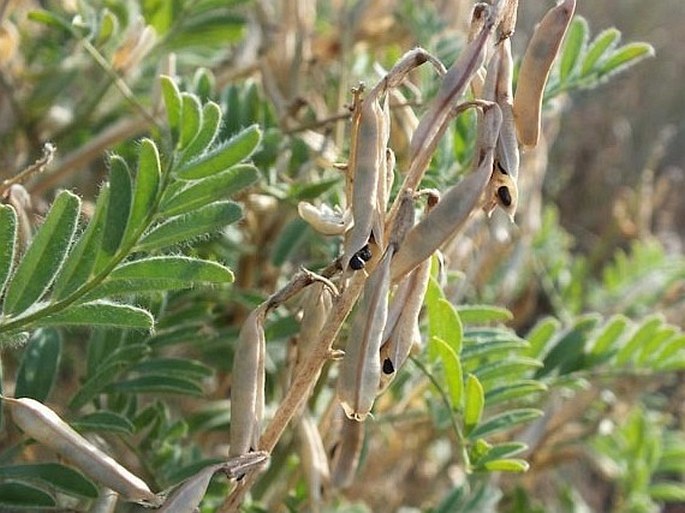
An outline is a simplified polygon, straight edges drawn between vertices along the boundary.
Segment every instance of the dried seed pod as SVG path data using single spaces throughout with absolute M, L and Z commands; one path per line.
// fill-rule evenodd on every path
M 484 63 L 487 51 L 487 43 L 493 29 L 492 21 L 485 21 L 482 28 L 475 37 L 462 52 L 457 60 L 449 69 L 445 75 L 439 91 L 436 97 L 431 103 L 427 111 L 420 121 L 411 142 L 411 164 L 404 187 L 415 189 L 420 181 L 440 138 L 454 114 L 452 107 L 465 91 L 475 74 Z M 489 12 L 489 8 L 485 5 L 485 11 Z
M 489 217 L 495 207 L 499 205 L 513 223 L 518 201 L 518 190 L 516 184 L 503 168 L 499 160 L 495 160 L 492 173 L 484 194 L 483 203 L 483 209 Z
M 343 416 L 340 440 L 334 449 L 332 457 L 331 468 L 331 482 L 333 486 L 338 489 L 343 489 L 349 487 L 352 483 L 359 464 L 364 434 L 364 423 L 356 422 Z
M 320 434 L 316 424 L 310 416 L 305 414 L 298 424 L 297 431 L 300 450 L 301 465 L 305 475 L 309 492 L 309 496 L 310 510 L 314 513 L 321 510 L 321 505 L 325 494 L 330 485 L 330 472 L 328 460 Z
M 117 493 L 110 489 L 106 488 L 101 490 L 100 494 L 91 506 L 88 513 L 113 513 L 115 512 L 119 497 Z
M 357 310 L 351 332 L 345 350 L 345 354 L 340 369 L 337 386 L 337 395 L 346 414 L 349 418 L 359 421 L 363 421 L 372 408 L 376 395 L 380 378 L 380 367 L 379 352 L 388 311 L 389 276 L 390 264 L 393 253 L 393 245 L 389 247 L 365 284 L 363 295 Z
M 397 213 L 393 220 L 391 231 L 389 238 L 388 244 L 393 246 L 395 249 L 399 248 L 407 234 L 415 224 L 414 195 L 412 189 L 406 189 L 399 194 Z
M 506 174 L 516 183 L 517 181 L 520 163 L 520 159 L 513 108 L 512 82 L 513 78 L 513 62 L 511 50 L 511 43 L 509 39 L 505 39 L 498 47 L 498 60 L 497 81 L 495 95 L 495 100 L 502 112 L 502 121 L 497 144 L 496 157 Z
M 305 201 L 298 202 L 298 213 L 302 219 L 310 225 L 316 231 L 325 235 L 342 235 L 347 227 L 347 223 L 342 213 L 337 212 L 324 204 L 319 208 Z
M 77 432 L 51 409 L 43 404 L 31 398 L 16 398 L 1 397 L 8 405 L 15 424 L 23 430 L 25 434 L 53 450 L 70 461 L 91 478 L 118 493 L 129 501 L 151 506 L 159 506 L 161 502 L 160 498 L 152 492 L 144 481 L 132 473 Z
M 549 10 L 537 26 L 525 52 L 520 69 L 516 93 L 514 99 L 513 108 L 519 143 L 525 147 L 533 147 L 537 145 L 540 133 L 542 103 L 545 86 L 553 63 L 574 13 L 576 5 L 576 0 L 564 0 Z
M 384 121 L 385 117 L 377 98 L 367 96 L 361 107 L 361 115 L 355 147 L 354 167 L 351 171 L 353 180 L 351 209 L 353 222 L 351 229 L 347 232 L 344 245 L 343 269 L 347 268 L 354 254 L 367 244 L 373 228 L 377 225 L 380 214 L 378 210 L 378 193 L 379 181 L 385 158 L 385 148 L 381 142 L 385 132 Z
M 265 452 L 256 452 L 233 458 L 229 461 L 207 466 L 185 481 L 168 497 L 159 513 L 194 513 L 204 497 L 212 477 L 218 472 L 222 471 L 230 478 L 241 477 L 249 469 L 261 464 L 269 458 Z
M 501 110 L 494 104 L 490 104 L 485 111 L 479 130 L 479 141 L 476 158 L 476 169 L 445 193 L 439 203 L 415 226 L 411 229 L 394 257 L 391 268 L 391 281 L 395 283 L 426 259 L 446 241 L 455 235 L 464 225 L 476 207 L 491 176 L 494 160 L 494 151 L 501 122 Z
M 264 325 L 265 308 L 260 306 L 251 312 L 241 329 L 234 357 L 232 377 L 231 398 L 230 449 L 229 456 L 237 456 L 257 450 L 261 427 L 264 405 L 265 361 L 265 344 Z
M 321 282 L 316 282 L 307 287 L 302 307 L 302 316 L 301 325 L 297 349 L 297 365 L 301 364 L 309 353 L 312 346 L 320 337 L 322 328 L 331 309 L 332 305 L 332 296 L 330 290 Z
M 390 307 L 390 312 L 398 311 L 397 320 L 392 326 L 388 321 L 384 335 L 384 342 L 381 347 L 380 354 L 382 365 L 382 371 L 380 383 L 380 391 L 384 390 L 394 378 L 398 369 L 404 364 L 413 346 L 420 343 L 420 334 L 418 330 L 418 321 L 420 313 L 430 276 L 431 260 L 427 258 L 402 281 Z M 394 313 L 389 313 L 388 318 L 395 317 Z

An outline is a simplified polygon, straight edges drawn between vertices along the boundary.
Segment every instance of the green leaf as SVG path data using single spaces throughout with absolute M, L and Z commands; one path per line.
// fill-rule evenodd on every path
M 55 382 L 59 366 L 61 351 L 61 338 L 58 331 L 51 329 L 40 329 L 34 331 L 23 353 L 16 381 L 15 397 L 29 397 L 44 402 L 47 398 Z
M 587 43 L 589 30 L 587 22 L 582 16 L 575 16 L 565 36 L 563 48 L 560 61 L 560 78 L 562 82 L 572 75 L 579 65 L 579 58 L 583 49 Z
M 456 308 L 459 318 L 463 324 L 483 324 L 491 322 L 507 322 L 513 320 L 513 314 L 505 308 L 489 305 L 461 305 Z
M 163 200 L 160 209 L 161 215 L 170 216 L 185 213 L 203 206 L 214 201 L 227 198 L 254 183 L 259 177 L 259 172 L 255 167 L 249 164 L 239 164 L 225 171 L 200 180 L 191 182 L 185 187 L 179 190 L 172 196 Z
M 36 322 L 36 326 L 59 326 L 63 325 L 80 326 L 107 326 L 123 328 L 129 328 L 152 329 L 154 325 L 154 320 L 151 314 L 145 310 L 134 306 L 102 301 L 95 301 L 70 307 L 61 312 L 47 316 Z
M 598 72 L 600 76 L 605 77 L 619 72 L 635 64 L 645 58 L 654 56 L 655 52 L 653 47 L 646 43 L 637 42 L 624 45 L 616 50 L 605 60 L 601 63 Z
M 114 155 L 110 158 L 110 173 L 109 200 L 107 210 L 107 216 L 102 237 L 102 244 L 98 254 L 94 270 L 97 273 L 107 265 L 118 250 L 125 231 L 131 207 L 132 193 L 131 176 L 126 162 L 120 156 Z
M 199 396 L 203 394 L 203 389 L 195 381 L 180 377 L 168 376 L 143 376 L 126 380 L 119 381 L 108 386 L 106 392 L 133 393 L 150 393 L 154 394 L 161 393 L 169 393 Z
M 535 377 L 537 378 L 548 375 L 557 370 L 560 375 L 568 374 L 576 371 L 582 369 L 585 363 L 584 357 L 585 349 L 585 345 L 588 339 L 588 334 L 597 325 L 600 320 L 599 315 L 586 315 L 579 318 L 575 323 L 554 345 L 554 346 L 545 357 L 543 361 L 544 367 L 537 372 Z
M 53 286 L 53 300 L 63 299 L 76 290 L 85 283 L 90 275 L 95 263 L 102 239 L 105 224 L 107 217 L 107 207 L 109 199 L 109 185 L 105 184 L 100 191 L 93 215 L 87 227 L 69 254 Z
M 194 16 L 185 21 L 176 31 L 170 33 L 170 37 L 165 40 L 165 46 L 172 51 L 186 50 L 192 47 L 203 49 L 214 48 L 225 48 L 230 44 L 239 42 L 243 35 L 246 24 L 243 20 L 232 15 L 219 12 L 210 12 L 203 16 Z
M 214 141 L 219 132 L 219 128 L 222 120 L 222 114 L 220 106 L 213 102 L 208 102 L 203 106 L 201 115 L 202 123 L 196 136 L 188 145 L 183 152 L 180 162 L 184 163 L 207 150 Z
M 618 42 L 621 36 L 620 31 L 612 27 L 601 32 L 590 45 L 584 57 L 581 69 L 581 76 L 585 76 L 595 71 L 595 67 L 596 65 L 607 51 L 612 49 Z
M 27 250 L 23 256 L 7 289 L 4 307 L 4 313 L 9 315 L 18 313 L 25 310 L 41 298 L 52 282 L 66 256 L 74 234 L 80 209 L 80 198 L 68 191 L 63 191 L 57 196 L 44 221 Z
M 242 216 L 242 208 L 237 204 L 230 201 L 222 201 L 213 203 L 186 214 L 172 217 L 155 227 L 143 237 L 137 246 L 137 250 L 143 250 L 147 251 L 163 248 L 216 231 L 239 220 Z
M 144 227 L 146 218 L 154 206 L 158 192 L 161 174 L 161 168 L 160 157 L 156 145 L 152 140 L 145 138 L 140 142 L 138 166 L 130 211 L 124 238 L 127 242 L 136 238 Z
M 495 416 L 479 424 L 468 436 L 469 440 L 473 440 L 508 430 L 522 424 L 538 418 L 545 413 L 539 409 L 527 408 L 521 408 L 508 411 Z
M 70 495 L 91 498 L 96 498 L 98 495 L 98 488 L 88 479 L 82 474 L 73 468 L 57 463 L 42 463 L 38 464 L 29 464 L 5 466 L 0 466 L 0 478 L 5 479 L 14 479 L 32 481 L 36 481 L 40 484 L 47 485 L 54 487 L 63 492 Z
M 556 319 L 552 317 L 548 317 L 539 321 L 530 331 L 525 338 L 531 345 L 525 355 L 535 358 L 538 358 L 547 353 L 547 348 L 548 344 L 560 327 L 560 322 Z
M 305 240 L 309 230 L 309 224 L 297 216 L 289 222 L 280 232 L 278 237 L 273 246 L 271 257 L 271 264 L 277 267 L 284 265 L 292 254 L 296 252 Z
M 110 411 L 101 410 L 83 416 L 76 421 L 71 422 L 72 427 L 81 432 L 90 431 L 96 431 L 101 432 L 103 431 L 117 433 L 125 435 L 133 434 L 134 430 L 134 426 L 128 418 L 117 413 Z
M 665 481 L 652 484 L 649 488 L 648 493 L 652 499 L 669 503 L 685 502 L 685 484 L 673 481 Z
M 88 300 L 100 297 L 125 294 L 190 288 L 197 285 L 218 284 L 231 283 L 234 278 L 233 273 L 227 268 L 215 262 L 180 256 L 163 256 L 146 258 L 126 263 L 116 268 L 104 282 L 87 296 Z
M 209 377 L 213 374 L 213 370 L 201 362 L 196 360 L 173 358 L 163 358 L 159 357 L 145 360 L 137 364 L 130 369 L 131 372 L 136 372 L 140 374 L 164 376 L 170 376 L 187 377 L 188 379 L 195 380 Z
M 484 391 L 480 382 L 476 376 L 469 374 L 466 381 L 464 393 L 465 401 L 463 419 L 466 436 L 475 428 L 480 421 L 484 407 Z
M 255 151 L 261 139 L 261 131 L 257 125 L 252 125 L 239 133 L 228 141 L 219 146 L 215 149 L 195 159 L 180 166 L 176 173 L 179 178 L 192 180 L 207 177 L 225 170 L 247 158 Z
M 32 21 L 40 23 L 50 27 L 58 28 L 71 33 L 73 28 L 69 22 L 50 11 L 41 9 L 33 10 L 28 13 L 28 18 Z
M 429 330 L 429 336 L 439 338 L 446 342 L 454 351 L 458 355 L 461 353 L 463 340 L 463 327 L 457 311 L 452 304 L 444 298 L 439 286 L 435 280 L 431 277 L 426 296 L 426 303 L 428 316 Z
M 591 354 L 599 356 L 599 355 L 603 355 L 611 351 L 627 328 L 629 321 L 624 315 L 615 315 L 607 322 L 598 335 L 594 338 L 594 342 L 590 350 Z
M 181 129 L 178 147 L 181 151 L 188 146 L 198 134 L 202 121 L 202 108 L 199 99 L 196 95 L 185 92 L 181 94 Z
M 654 335 L 664 322 L 663 318 L 659 313 L 648 318 L 625 343 L 618 351 L 615 357 L 615 363 L 619 366 L 624 366 L 638 355 L 643 345 L 647 343 Z
M 16 231 L 17 217 L 15 211 L 11 206 L 0 204 L 0 297 L 2 297 L 3 290 L 11 271 L 14 260 L 14 256 L 16 236 Z
M 17 482 L 0 483 L 0 506 L 5 506 L 13 508 L 51 508 L 57 506 L 54 498 L 39 488 L 21 483 Z
M 177 141 L 180 133 L 181 117 L 181 94 L 176 84 L 172 78 L 163 74 L 160 78 L 161 89 L 167 114 L 167 118 L 170 129 L 171 129 L 172 139 L 175 143 Z
M 432 337 L 430 343 L 437 346 L 437 352 L 443 365 L 444 375 L 452 407 L 455 411 L 462 407 L 463 397 L 464 393 L 463 388 L 463 379 L 462 370 L 458 355 L 454 351 L 446 342 L 436 337 Z
M 511 353 L 521 351 L 528 347 L 526 342 L 517 338 L 500 340 L 500 339 L 487 340 L 482 342 L 471 342 L 465 345 L 462 351 L 461 360 L 465 367 L 474 368 L 482 363 L 483 359 L 506 359 Z
M 547 391 L 547 385 L 539 381 L 533 380 L 521 380 L 508 383 L 502 386 L 490 389 L 486 392 L 485 397 L 486 404 L 492 406 L 503 402 L 528 396 L 535 393 Z
M 543 368 L 543 363 L 536 359 L 525 357 L 512 356 L 504 360 L 499 360 L 478 366 L 474 372 L 482 382 L 493 379 L 505 379 L 510 381 L 523 371 L 533 368 Z
M 508 442 L 489 447 L 486 453 L 481 456 L 476 462 L 477 466 L 480 466 L 490 461 L 511 457 L 524 451 L 529 447 L 525 443 L 519 442 Z
M 483 467 L 487 470 L 492 472 L 496 471 L 513 472 L 526 472 L 530 466 L 526 460 L 520 459 L 500 459 L 496 460 L 492 460 L 484 463 Z
M 144 344 L 136 344 L 120 348 L 110 355 L 98 368 L 97 372 L 91 375 L 80 387 L 72 398 L 69 404 L 70 409 L 77 410 L 81 408 L 104 389 L 109 384 L 119 376 L 123 371 L 146 356 L 150 352 L 150 348 Z

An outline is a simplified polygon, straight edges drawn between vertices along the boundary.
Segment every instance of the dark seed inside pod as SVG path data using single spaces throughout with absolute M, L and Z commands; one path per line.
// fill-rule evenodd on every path
M 384 374 L 388 375 L 392 374 L 396 371 L 392 362 L 389 358 L 385 358 L 382 365 L 382 370 Z
M 356 257 L 357 256 L 366 262 L 368 262 L 372 257 L 373 256 L 370 249 L 368 244 L 361 249 L 356 253 Z
M 504 205 L 504 206 L 508 207 L 512 204 L 512 200 L 508 187 L 504 186 L 502 186 L 497 189 L 497 194 L 500 199 Z
M 364 268 L 365 264 L 364 260 L 360 258 L 356 253 L 355 255 L 353 255 L 349 262 L 349 266 L 351 269 L 356 271 Z
M 506 170 L 502 165 L 501 162 L 497 161 L 497 167 L 500 172 L 505 175 L 507 175 L 509 174 Z

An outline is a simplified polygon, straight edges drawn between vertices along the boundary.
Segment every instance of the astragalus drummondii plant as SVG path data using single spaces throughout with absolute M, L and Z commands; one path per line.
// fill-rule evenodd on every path
M 183 53 L 200 39 L 209 44 L 216 19 L 229 24 L 230 15 L 209 2 L 186 10 L 143 8 L 149 24 L 132 20 L 113 49 L 106 42 L 123 18 L 86 9 L 70 23 L 47 11 L 32 12 L 32 19 L 70 35 L 107 75 L 101 91 L 90 100 L 106 110 L 105 91 L 113 84 L 137 114 L 125 127 L 149 127 L 149 136 L 109 157 L 109 177 L 84 217 L 81 198 L 68 191 L 59 192 L 34 235 L 24 182 L 55 157 L 52 144 L 36 165 L 0 184 L 0 288 L 2 304 L 0 335 L 9 348 L 26 344 L 12 395 L 3 395 L 27 459 L 29 437 L 69 463 L 14 463 L 10 453 L 0 471 L 0 503 L 126 512 L 131 501 L 169 512 L 260 510 L 347 511 L 346 500 L 364 500 L 375 510 L 393 510 L 405 503 L 429 511 L 486 511 L 499 497 L 500 472 L 519 474 L 549 450 L 550 418 L 554 419 L 555 390 L 572 393 L 596 370 L 664 372 L 682 368 L 682 332 L 659 319 L 579 317 L 562 329 L 555 319 L 540 320 L 523 338 L 507 325 L 513 314 L 499 306 L 454 304 L 468 286 L 509 261 L 510 253 L 528 255 L 537 229 L 534 197 L 541 189 L 540 163 L 551 140 L 542 118 L 559 116 L 560 103 L 552 101 L 571 89 L 592 86 L 650 53 L 648 45 L 620 46 L 604 32 L 590 43 L 586 21 L 574 16 L 576 0 L 563 0 L 543 15 L 520 59 L 511 54 L 518 9 L 517 0 L 477 2 L 469 12 L 465 41 L 455 57 L 446 59 L 420 47 L 409 48 L 386 70 L 377 64 L 375 79 L 342 92 L 350 100 L 343 113 L 303 122 L 297 111 L 308 108 L 316 112 L 326 97 L 299 98 L 306 67 L 326 58 L 326 40 L 313 41 L 315 2 L 282 2 L 282 24 L 266 1 L 250 14 L 248 36 L 228 74 L 199 71 L 191 82 L 175 75 L 175 59 L 167 59 L 145 105 L 132 90 L 138 65 L 173 49 L 192 63 L 203 51 Z M 65 340 L 78 326 L 91 328 L 84 375 L 69 397 L 63 418 L 44 404 L 53 389 Z M 233 84 L 217 97 L 214 86 L 257 72 L 262 86 Z M 507 250 L 477 240 L 490 230 L 504 234 Z M 650 335 L 662 341 L 653 362 L 639 345 Z M 320 179 L 320 163 L 337 168 L 344 178 Z M 304 259 L 296 256 L 305 237 L 313 247 Z M 194 398 L 177 404 L 160 393 Z M 678 447 L 664 431 L 664 447 Z M 387 473 L 388 487 L 372 478 Z M 262 52 L 256 56 L 254 38 L 261 38 Z M 291 274 L 290 258 L 303 266 Z M 615 450 L 601 438 L 596 445 Z

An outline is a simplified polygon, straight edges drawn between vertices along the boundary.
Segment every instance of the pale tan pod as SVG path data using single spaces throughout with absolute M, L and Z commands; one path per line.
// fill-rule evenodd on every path
M 116 492 L 108 488 L 106 488 L 100 491 L 100 494 L 88 511 L 90 513 L 114 513 L 117 505 L 119 496 Z
M 499 62 L 495 99 L 502 112 L 502 121 L 497 146 L 496 157 L 506 172 L 516 184 L 520 165 L 520 157 L 513 108 L 512 82 L 513 78 L 513 63 L 510 40 L 506 39 L 498 46 Z
M 385 215 L 388 204 L 390 192 L 388 185 L 388 164 L 390 163 L 388 159 L 388 143 L 390 135 L 390 120 L 389 97 L 385 94 L 381 109 L 381 118 L 378 143 L 379 155 L 378 170 L 379 168 L 378 189 L 376 199 L 376 205 L 372 227 L 372 232 L 376 241 L 384 241 Z
M 481 30 L 462 52 L 457 60 L 445 75 L 439 92 L 420 121 L 411 141 L 410 152 L 411 163 L 403 187 L 416 189 L 422 178 L 438 143 L 448 124 L 455 114 L 453 108 L 485 61 L 487 50 L 487 44 L 493 29 L 492 23 L 486 22 Z
M 407 235 L 393 259 L 391 267 L 391 281 L 395 283 L 426 259 L 446 241 L 452 237 L 460 230 L 477 207 L 483 192 L 491 176 L 494 162 L 494 150 L 501 123 L 501 111 L 496 105 L 492 104 L 485 113 L 479 131 L 479 144 L 476 157 L 476 169 L 445 193 L 440 201 Z
M 533 147 L 537 145 L 540 133 L 542 103 L 545 86 L 553 63 L 574 13 L 576 5 L 576 0 L 564 0 L 548 11 L 536 28 L 525 52 L 519 72 L 518 82 L 513 104 L 513 108 L 519 143 L 525 147 Z
M 51 409 L 38 401 L 30 398 L 2 398 L 8 404 L 14 423 L 23 430 L 25 434 L 53 450 L 71 462 L 87 475 L 96 481 L 113 490 L 129 501 L 155 506 L 160 504 L 160 498 L 152 492 L 144 481 L 132 473 L 77 432 Z
M 390 245 L 365 284 L 363 296 L 357 308 L 352 328 L 345 349 L 345 355 L 340 366 L 337 387 L 337 396 L 347 416 L 357 421 L 363 421 L 369 413 L 374 403 L 379 384 L 381 372 L 379 354 L 384 327 L 386 323 L 388 310 L 389 272 L 394 247 Z
M 321 505 L 325 494 L 330 485 L 330 471 L 328 460 L 320 434 L 316 424 L 312 418 L 307 414 L 303 415 L 298 424 L 297 431 L 300 450 L 301 465 L 306 479 L 309 492 L 309 498 L 310 512 L 315 513 L 321 511 Z
M 220 469 L 223 464 L 215 464 L 204 468 L 194 475 L 183 482 L 168 498 L 161 509 L 158 509 L 159 513 L 194 513 L 205 495 L 208 486 L 214 474 Z
M 265 344 L 264 325 L 265 308 L 261 306 L 252 311 L 244 322 L 239 335 L 238 344 L 234 356 L 231 391 L 230 451 L 229 456 L 238 456 L 256 450 L 258 446 L 264 405 L 265 358 Z
M 377 205 L 378 183 L 381 171 L 380 166 L 381 160 L 385 160 L 385 152 L 381 153 L 379 142 L 382 136 L 383 113 L 377 99 L 369 96 L 364 101 L 361 107 L 361 116 L 356 144 L 354 159 L 352 194 L 352 226 L 346 235 L 344 244 L 343 269 L 347 269 L 352 256 L 367 244 L 377 215 Z
M 322 282 L 316 282 L 307 287 L 302 307 L 302 319 L 300 325 L 300 330 L 297 347 L 297 365 L 304 361 L 309 353 L 311 348 L 319 339 L 321 335 L 321 331 L 332 307 L 332 296 L 330 290 Z
M 397 320 L 384 337 L 384 342 L 380 351 L 382 372 L 380 383 L 380 391 L 384 390 L 394 378 L 398 369 L 404 364 L 417 338 L 419 316 L 430 277 L 431 262 L 430 258 L 424 261 L 407 276 L 400 285 L 406 292 L 394 298 L 398 301 L 397 307 L 394 300 L 390 307 L 391 310 L 400 310 Z
M 352 483 L 359 464 L 364 434 L 364 424 L 347 418 L 343 415 L 340 440 L 335 448 L 332 458 L 331 469 L 331 482 L 334 488 L 343 489 L 349 487 Z

